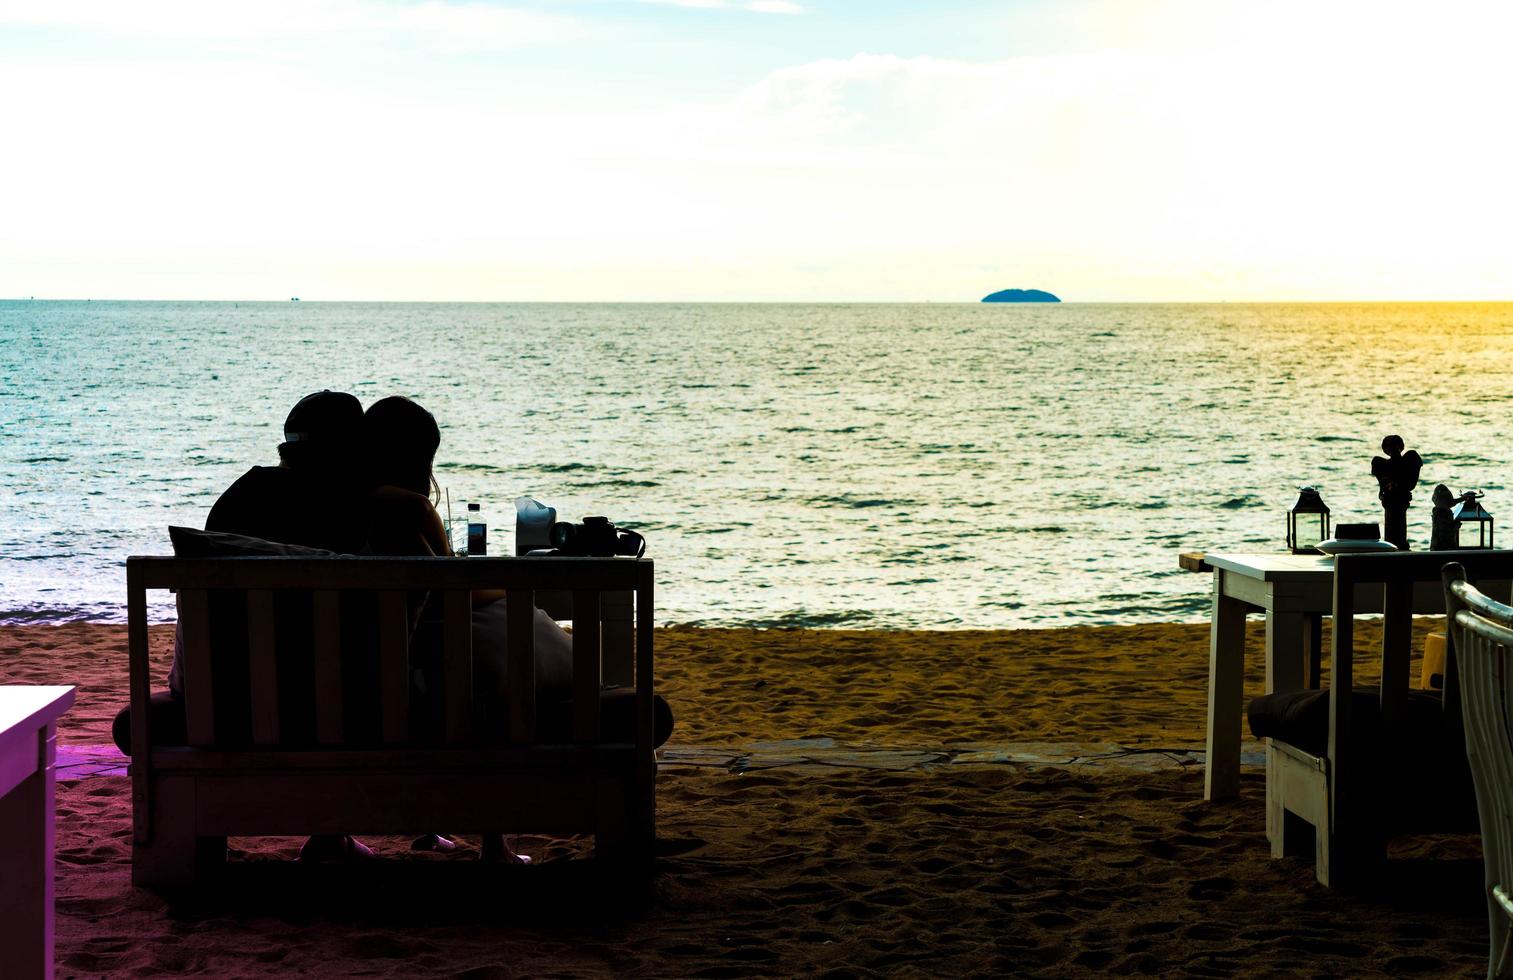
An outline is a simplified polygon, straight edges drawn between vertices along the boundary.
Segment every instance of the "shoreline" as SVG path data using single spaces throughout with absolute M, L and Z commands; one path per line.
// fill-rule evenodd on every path
M 1031 741 L 1113 743 L 1137 747 L 1202 744 L 1205 736 L 1208 658 L 1207 624 L 1155 623 L 1136 626 L 1081 626 L 1019 630 L 775 630 L 687 627 L 661 627 L 656 634 L 656 686 L 677 715 L 673 744 L 737 746 L 758 742 L 828 737 L 845 744 L 929 745 Z M 110 721 L 127 700 L 126 627 L 114 623 L 0 627 L 0 683 L 78 685 L 76 704 L 60 723 L 60 742 L 108 743 Z M 1246 695 L 1262 691 L 1263 622 L 1254 619 L 1247 625 Z M 149 627 L 154 690 L 164 687 L 172 642 L 172 624 Z M 1369 684 L 1377 666 L 1370 654 L 1377 630 L 1369 623 L 1357 631 L 1357 680 Z M 1435 621 L 1425 617 L 1415 627 L 1421 637 Z M 1414 643 L 1415 662 L 1423 647 L 1421 638 Z

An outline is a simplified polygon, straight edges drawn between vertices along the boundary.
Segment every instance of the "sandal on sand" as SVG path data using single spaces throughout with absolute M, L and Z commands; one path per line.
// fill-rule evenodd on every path
M 531 865 L 532 859 L 527 855 L 519 854 L 502 834 L 484 834 L 482 838 L 480 854 L 480 860 L 486 862 L 493 862 L 517 865 Z
M 372 849 L 354 837 L 343 835 L 317 835 L 309 838 L 302 847 L 299 856 L 300 862 L 313 863 L 335 863 L 359 861 L 373 858 L 375 854 Z
M 456 850 L 458 845 L 448 837 L 433 833 L 416 838 L 412 843 L 411 848 L 415 851 L 432 851 L 445 853 Z

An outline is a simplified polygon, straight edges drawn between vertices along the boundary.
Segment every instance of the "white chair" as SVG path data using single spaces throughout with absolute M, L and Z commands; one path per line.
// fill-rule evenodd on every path
M 1513 607 L 1486 597 L 1465 580 L 1465 571 L 1459 563 L 1450 563 L 1443 570 L 1447 615 L 1455 655 L 1453 661 L 1461 692 L 1466 749 L 1474 781 L 1482 835 L 1490 937 L 1488 978 L 1513 978 L 1513 844 Z

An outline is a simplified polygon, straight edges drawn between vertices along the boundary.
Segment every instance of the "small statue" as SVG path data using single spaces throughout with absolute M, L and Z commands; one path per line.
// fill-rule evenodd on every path
M 1416 451 L 1404 451 L 1404 442 L 1399 435 L 1390 435 L 1382 440 L 1382 448 L 1388 457 L 1373 457 L 1372 472 L 1380 486 L 1379 496 L 1384 508 L 1384 529 L 1383 538 L 1403 550 L 1408 550 L 1406 526 L 1406 513 L 1422 467 L 1422 459 Z
M 1458 546 L 1458 533 L 1456 524 L 1452 515 L 1452 507 L 1457 498 L 1445 484 L 1436 485 L 1432 495 L 1433 506 L 1430 551 L 1456 550 Z

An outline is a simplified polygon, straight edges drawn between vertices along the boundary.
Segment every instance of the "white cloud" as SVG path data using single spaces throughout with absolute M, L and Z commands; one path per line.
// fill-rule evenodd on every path
M 702 9 L 736 9 L 759 13 L 791 15 L 805 13 L 805 7 L 789 0 L 726 0 L 637 0 L 642 3 Z
M 1513 136 L 1497 124 L 1513 70 L 1496 48 L 1504 32 L 1372 22 L 1372 44 L 1346 50 L 1336 42 L 1349 23 L 1305 31 L 1242 22 L 1215 44 L 978 61 L 865 54 L 773 70 L 733 97 L 603 107 L 540 90 L 524 96 L 482 74 L 450 79 L 448 59 L 384 89 L 308 65 L 247 57 L 194 65 L 0 62 L 0 87 L 8 127 L 41 151 L 0 155 L 0 294 L 77 294 L 86 281 L 95 295 L 258 295 L 233 285 L 302 281 L 298 294 L 371 298 L 578 299 L 941 299 L 980 296 L 984 268 L 1079 298 L 1319 298 L 1507 295 L 1513 259 L 1513 195 L 1504 189 Z M 446 11 L 431 41 L 464 32 Z M 350 4 L 320 0 L 319 11 L 350 11 Z
M 0 0 L 0 25 L 64 29 L 83 34 L 98 34 L 163 42 L 197 41 L 247 43 L 338 39 L 348 43 L 387 38 L 418 46 L 438 46 L 450 49 L 484 49 L 558 39 L 573 34 L 574 22 L 565 16 L 483 3 L 448 3 L 432 0 L 415 3 L 376 3 L 369 0 L 267 0 L 246 4 L 206 3 L 195 0 L 135 0 L 130 4 L 105 0 L 72 0 L 66 4 L 41 0 Z

